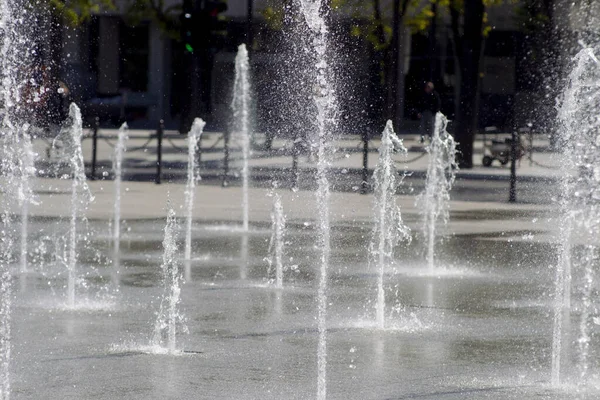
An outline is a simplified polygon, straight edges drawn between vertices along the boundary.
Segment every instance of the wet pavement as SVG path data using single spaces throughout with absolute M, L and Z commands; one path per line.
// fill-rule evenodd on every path
M 294 205 L 286 238 L 284 289 L 275 289 L 268 283 L 267 262 L 270 228 L 267 218 L 257 217 L 248 233 L 242 232 L 235 221 L 206 216 L 194 223 L 192 279 L 182 286 L 180 309 L 186 318 L 187 332 L 177 336 L 181 355 L 147 354 L 144 349 L 149 344 L 161 290 L 160 269 L 164 218 L 131 218 L 134 206 L 124 206 L 126 220 L 118 259 L 113 258 L 108 218 L 100 212 L 86 225 L 89 241 L 81 240 L 77 310 L 65 309 L 65 269 L 59 258 L 39 255 L 59 253 L 66 222 L 57 216 L 35 217 L 30 223 L 32 272 L 15 277 L 11 367 L 12 399 L 303 399 L 316 397 L 316 285 L 318 271 L 314 224 L 305 220 Z M 365 251 L 370 237 L 370 223 L 359 216 L 334 219 L 328 305 L 328 399 L 530 399 L 598 398 L 598 391 L 578 392 L 572 388 L 555 389 L 549 388 L 552 323 L 553 264 L 556 257 L 549 226 L 535 224 L 552 214 L 544 208 L 475 210 L 457 206 L 438 246 L 436 271 L 426 271 L 416 211 L 408 208 L 406 219 L 414 229 L 412 244 L 397 247 L 395 263 L 386 269 L 386 330 L 375 328 L 376 273 Z M 496 222 L 513 229 L 473 229 Z M 118 291 L 112 282 L 115 264 L 119 264 Z M 593 370 L 597 371 L 598 354 L 592 354 Z

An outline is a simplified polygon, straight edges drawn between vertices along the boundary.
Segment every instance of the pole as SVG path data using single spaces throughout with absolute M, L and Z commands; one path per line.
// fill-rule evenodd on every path
M 247 0 L 247 28 L 246 26 L 247 32 L 247 45 L 249 53 L 252 50 L 253 46 L 253 25 L 252 27 L 253 19 L 253 6 L 254 0 Z
M 362 137 L 363 143 L 363 158 L 362 173 L 361 194 L 366 194 L 368 187 L 368 151 L 369 137 L 368 133 L 363 133 Z
M 159 126 L 157 132 L 157 168 L 155 180 L 155 184 L 161 184 L 162 164 L 162 143 L 164 132 L 164 121 L 162 118 L 159 122 Z
M 92 156 L 91 177 L 90 175 L 91 180 L 95 180 L 96 179 L 95 175 L 96 171 L 97 159 L 97 143 L 98 139 L 99 121 L 100 120 L 98 116 L 97 115 L 94 119 L 93 134 L 92 141 L 93 139 L 92 152 Z
M 516 130 L 512 132 L 511 148 L 510 146 L 511 169 L 510 179 L 509 200 L 510 203 L 516 202 L 516 180 L 517 182 L 516 171 L 517 147 L 518 146 L 519 138 L 518 132 Z

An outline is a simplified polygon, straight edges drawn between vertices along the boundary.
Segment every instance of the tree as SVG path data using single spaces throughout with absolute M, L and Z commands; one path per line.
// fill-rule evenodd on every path
M 195 117 L 201 116 L 207 120 L 211 111 L 210 102 L 210 96 L 215 43 L 217 39 L 225 29 L 222 13 L 227 10 L 227 0 L 185 0 L 169 5 L 165 4 L 165 0 L 130 0 L 127 9 L 127 18 L 132 23 L 150 19 L 157 24 L 166 36 L 179 41 L 183 55 L 183 73 L 188 79 L 189 84 L 181 95 L 183 99 L 181 111 L 181 123 L 180 130 L 185 133 L 189 130 Z
M 43 125 L 51 121 L 57 122 L 63 118 L 62 111 L 57 103 L 61 103 L 57 98 L 61 96 L 58 92 L 62 61 L 63 27 L 75 28 L 95 14 L 105 9 L 115 9 L 114 0 L 31 0 L 28 5 L 35 14 L 42 17 L 38 20 L 46 21 L 48 38 L 47 43 L 36 43 L 46 51 L 36 52 L 36 58 L 46 52 L 44 59 L 34 59 L 31 73 L 40 72 L 43 77 L 41 82 L 36 84 L 50 88 L 49 95 L 45 97 L 45 101 L 39 103 L 35 112 Z
M 532 106 L 528 120 L 534 123 L 537 129 L 550 133 L 551 142 L 554 147 L 557 139 L 554 124 L 556 117 L 556 99 L 564 84 L 563 78 L 563 66 L 561 62 L 562 50 L 569 48 L 569 44 L 565 42 L 564 33 L 560 30 L 560 25 L 556 20 L 555 0 L 522 0 L 516 8 L 516 20 L 522 31 L 526 36 L 522 43 L 524 56 L 520 61 L 523 71 L 522 78 L 519 83 L 524 91 L 531 93 L 532 97 L 527 100 Z M 540 74 L 540 69 L 545 72 Z
M 449 0 L 448 6 L 450 12 L 451 24 L 459 75 L 459 91 L 454 135 L 458 144 L 459 164 L 460 168 L 472 168 L 473 162 L 473 146 L 478 124 L 478 109 L 480 74 L 484 34 L 485 5 L 483 0 Z
M 167 36 L 174 39 L 180 39 L 181 35 L 181 15 L 183 8 L 183 2 L 178 2 L 173 4 L 167 5 L 164 0 L 127 0 L 126 7 L 126 18 L 128 22 L 134 25 L 146 20 L 150 20 L 158 25 L 162 32 Z
M 364 37 L 371 44 L 372 60 L 372 88 L 376 97 L 376 108 L 383 111 L 380 116 L 385 120 L 390 118 L 398 128 L 402 116 L 403 100 L 404 93 L 401 93 L 402 69 L 398 62 L 400 57 L 403 31 L 405 26 L 409 27 L 412 33 L 424 31 L 429 25 L 434 16 L 427 2 L 416 0 L 394 0 L 384 8 L 382 0 L 372 0 L 368 2 L 357 0 L 338 0 L 335 5 L 337 9 L 349 8 L 355 10 L 352 14 L 357 21 L 364 20 L 363 24 L 355 24 L 352 29 L 351 35 Z M 384 121 L 377 121 L 379 126 Z M 386 19 L 385 15 L 391 16 Z M 365 15 L 370 16 L 365 19 Z
M 379 0 L 331 0 L 330 7 L 339 15 L 349 16 L 354 20 L 349 31 L 343 33 L 364 39 L 370 46 L 371 57 L 370 72 L 371 80 L 370 84 L 374 99 L 370 116 L 377 126 L 381 126 L 385 119 L 392 119 L 397 126 L 402 115 L 401 74 L 401 69 L 398 62 L 402 48 L 402 36 L 405 26 L 409 27 L 412 32 L 420 32 L 427 28 L 433 15 L 428 2 L 417 0 L 394 0 L 390 2 Z M 280 30 L 284 19 L 284 8 L 283 3 L 269 7 L 262 12 L 269 27 L 274 30 Z
M 59 69 L 62 46 L 62 28 L 64 25 L 72 27 L 78 26 L 83 22 L 87 20 L 94 14 L 106 9 L 115 9 L 114 0 L 47 0 L 33 3 L 42 7 L 43 12 L 47 12 L 50 17 L 50 55 L 52 69 L 57 73 Z

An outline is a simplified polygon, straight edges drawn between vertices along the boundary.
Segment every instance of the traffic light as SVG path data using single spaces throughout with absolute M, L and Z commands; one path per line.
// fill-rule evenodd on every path
M 211 18 L 218 18 L 220 14 L 224 12 L 228 9 L 227 5 L 225 1 L 207 1 L 204 8 L 205 10 Z
M 206 28 L 209 34 L 207 39 L 210 47 L 220 47 L 227 33 L 227 22 L 223 14 L 228 9 L 226 1 L 214 0 L 216 1 L 206 1 L 203 10 L 203 14 L 205 17 Z
M 182 13 L 180 17 L 181 25 L 181 37 L 185 54 L 192 54 L 196 53 L 202 49 L 216 48 L 220 47 L 227 33 L 227 22 L 223 14 L 228 9 L 226 1 L 222 0 L 203 1 L 197 0 L 184 0 L 182 6 Z
M 194 30 L 196 29 L 194 21 L 194 16 L 195 16 L 193 0 L 184 0 L 182 9 L 181 20 L 181 29 L 182 39 L 184 50 L 186 54 L 193 54 L 195 45 L 194 40 Z

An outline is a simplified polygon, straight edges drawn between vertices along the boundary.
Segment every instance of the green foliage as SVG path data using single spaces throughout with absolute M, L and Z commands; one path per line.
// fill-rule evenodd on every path
M 284 15 L 284 11 L 283 7 L 269 6 L 262 10 L 261 14 L 269 28 L 275 30 L 281 30 L 283 26 Z
M 64 22 L 72 26 L 77 26 L 89 18 L 92 14 L 97 13 L 103 10 L 110 10 L 115 8 L 114 0 L 43 0 L 35 4 L 47 7 L 51 12 L 56 13 L 61 16 Z
M 393 2 L 385 2 L 378 0 L 365 1 L 363 0 L 336 0 L 339 9 L 350 11 L 351 16 L 359 23 L 352 27 L 351 35 L 364 37 L 373 45 L 376 50 L 385 50 L 390 44 L 392 34 L 393 14 Z M 431 9 L 432 0 L 401 0 L 401 5 L 400 16 L 404 24 L 414 33 L 423 32 L 428 28 L 434 15 Z M 376 8 L 380 8 L 380 19 L 377 15 Z
M 414 10 L 413 14 L 409 14 L 405 20 L 405 24 L 410 28 L 411 32 L 416 33 L 422 32 L 426 30 L 429 26 L 432 20 L 435 16 L 431 8 L 431 2 L 426 2 L 427 5 L 419 7 L 415 5 L 408 10 Z
M 545 32 L 551 22 L 549 11 L 545 6 L 544 2 L 537 0 L 523 0 L 516 8 L 516 15 L 515 15 L 517 23 L 525 33 L 530 35 Z
M 127 22 L 132 25 L 137 25 L 145 21 L 151 21 L 156 23 L 161 31 L 171 38 L 176 39 L 180 38 L 180 22 L 179 18 L 182 11 L 182 3 L 180 2 L 166 7 L 164 0 L 127 0 L 126 7 L 126 13 L 125 18 Z
M 456 17 L 461 17 L 464 13 L 464 0 L 431 0 L 433 1 L 437 1 L 438 5 L 445 8 L 449 10 L 450 14 Z M 498 6 L 505 4 L 510 4 L 514 5 L 518 4 L 521 0 L 483 0 L 483 3 L 486 10 L 491 7 Z M 489 24 L 488 15 L 489 13 L 485 12 L 483 18 L 483 34 L 486 38 L 493 29 L 493 27 Z
M 331 0 L 331 7 L 335 12 L 351 16 L 357 22 L 351 26 L 349 34 L 356 37 L 362 37 L 369 41 L 376 51 L 385 51 L 390 44 L 392 34 L 393 12 L 393 2 L 377 0 Z M 421 32 L 427 29 L 434 15 L 431 10 L 431 0 L 401 0 L 404 14 L 401 16 L 405 25 L 414 33 Z M 262 10 L 262 15 L 268 27 L 275 30 L 282 29 L 284 14 L 283 2 L 277 1 L 270 1 L 271 5 Z M 380 17 L 378 18 L 375 11 L 376 8 L 380 8 Z

